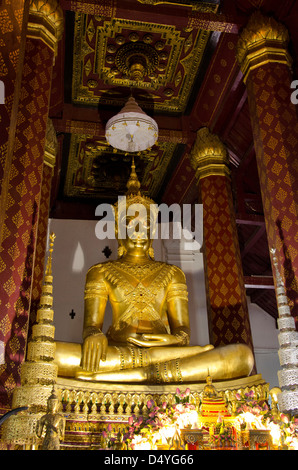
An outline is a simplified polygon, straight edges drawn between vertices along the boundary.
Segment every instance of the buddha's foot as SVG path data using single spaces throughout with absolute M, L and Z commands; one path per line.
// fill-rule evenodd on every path
M 76 379 L 80 380 L 98 382 L 107 382 L 132 383 L 136 382 L 141 383 L 145 381 L 147 376 L 145 369 L 141 368 L 131 369 L 115 371 L 110 371 L 101 372 L 99 371 L 95 372 L 91 372 L 81 369 L 76 372 Z

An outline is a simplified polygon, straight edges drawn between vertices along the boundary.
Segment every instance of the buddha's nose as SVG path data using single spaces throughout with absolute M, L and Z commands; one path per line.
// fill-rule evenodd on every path
M 138 240 L 147 238 L 146 233 L 146 231 L 145 230 L 142 230 L 135 232 L 136 239 Z

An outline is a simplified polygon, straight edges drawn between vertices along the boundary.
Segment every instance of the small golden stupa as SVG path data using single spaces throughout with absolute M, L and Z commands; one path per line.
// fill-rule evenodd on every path
M 26 360 L 21 366 L 21 385 L 14 390 L 12 404 L 12 409 L 23 407 L 28 407 L 27 411 L 23 411 L 8 418 L 3 426 L 2 439 L 9 444 L 24 446 L 27 448 L 33 448 L 37 444 L 36 427 L 38 422 L 42 415 L 46 412 L 48 399 L 51 394 L 57 379 L 58 368 L 54 361 L 56 345 L 54 338 L 55 330 L 53 323 L 54 316 L 53 303 L 53 287 L 52 264 L 52 257 L 55 235 L 51 233 L 49 245 L 49 255 L 47 261 L 39 308 L 37 312 L 36 323 L 32 328 L 32 337 L 28 344 L 27 356 Z

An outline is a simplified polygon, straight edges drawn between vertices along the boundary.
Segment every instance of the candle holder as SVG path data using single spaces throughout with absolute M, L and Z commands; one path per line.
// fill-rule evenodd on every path
M 184 442 L 187 446 L 189 450 L 198 450 L 203 449 L 203 433 L 201 429 L 191 429 L 183 428 L 185 429 L 181 429 L 181 436 Z
M 270 450 L 272 447 L 272 440 L 271 435 L 269 430 L 253 429 L 255 430 L 249 430 L 249 449 L 252 450 Z

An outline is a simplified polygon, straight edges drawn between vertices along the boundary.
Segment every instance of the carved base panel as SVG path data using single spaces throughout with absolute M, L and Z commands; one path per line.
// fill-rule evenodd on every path
M 61 406 L 66 419 L 65 437 L 60 449 L 70 450 L 83 449 L 89 450 L 101 448 L 103 444 L 101 433 L 110 423 L 113 432 L 125 431 L 128 426 L 128 420 L 131 415 L 146 415 L 147 407 L 147 401 L 153 399 L 158 405 L 164 402 L 175 403 L 175 394 L 178 386 L 181 392 L 190 387 L 190 402 L 198 406 L 200 404 L 205 383 L 198 384 L 146 385 L 130 384 L 94 383 L 62 378 L 58 378 L 56 386 L 61 402 Z M 267 399 L 269 395 L 269 385 L 263 380 L 261 375 L 255 375 L 251 377 L 229 381 L 214 383 L 216 390 L 221 393 L 229 402 L 234 402 L 236 392 L 246 392 L 253 390 L 258 400 Z
M 157 405 L 167 402 L 169 404 L 174 404 L 177 387 L 183 392 L 188 388 L 190 389 L 189 401 L 201 409 L 201 417 L 204 421 L 205 428 L 215 424 L 217 417 L 211 415 L 210 406 L 203 410 L 202 400 L 205 383 L 197 384 L 166 384 L 162 385 L 103 383 L 95 383 L 63 378 L 59 377 L 56 383 L 56 392 L 60 400 L 60 408 L 66 419 L 65 433 L 61 448 L 67 450 L 86 450 L 102 448 L 104 443 L 101 433 L 107 430 L 107 425 L 111 425 L 113 433 L 124 433 L 128 427 L 129 417 L 133 415 L 142 415 L 147 418 L 148 411 L 147 404 L 148 400 L 154 400 Z M 14 447 L 31 448 L 38 448 L 39 442 L 35 433 L 36 423 L 43 413 L 32 410 L 24 411 L 10 418 L 3 424 L 1 443 Z M 231 407 L 224 416 L 225 422 L 233 422 L 232 407 L 236 399 L 235 395 L 253 391 L 257 400 L 269 399 L 269 385 L 263 380 L 261 375 L 255 375 L 250 377 L 224 382 L 214 382 L 217 392 L 221 393 L 222 400 L 218 400 L 221 405 L 224 401 L 229 402 Z M 44 390 L 44 386 L 40 385 L 40 392 Z M 241 448 L 238 442 L 237 447 Z

